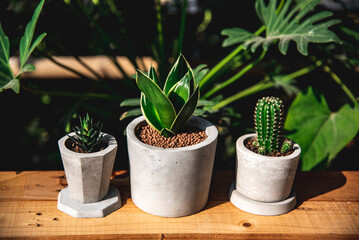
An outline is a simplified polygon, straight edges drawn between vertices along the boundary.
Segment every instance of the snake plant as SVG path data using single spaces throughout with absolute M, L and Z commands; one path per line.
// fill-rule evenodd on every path
M 163 86 L 153 66 L 150 67 L 148 74 L 145 73 L 139 70 L 136 70 L 136 83 L 141 92 L 141 100 L 140 98 L 141 111 L 147 122 L 150 125 L 162 135 L 168 137 L 175 135 L 178 131 L 182 129 L 192 115 L 196 108 L 199 98 L 199 87 L 195 80 L 193 71 L 183 55 L 180 54 L 168 75 Z
M 94 152 L 96 148 L 101 142 L 103 138 L 102 134 L 101 133 L 103 124 L 99 122 L 98 122 L 94 124 L 92 117 L 91 119 L 88 113 L 83 119 L 79 116 L 80 125 L 78 126 L 74 126 L 73 131 L 75 132 L 76 136 L 72 136 L 68 135 L 68 137 L 74 141 L 76 145 L 84 151 L 88 153 Z
M 280 152 L 284 153 L 291 149 L 292 144 L 290 140 L 284 138 L 283 134 L 283 130 L 284 112 L 283 110 L 284 106 L 282 100 L 276 97 L 264 97 L 259 99 L 256 105 L 255 110 L 255 114 L 254 119 L 255 123 L 255 127 L 257 134 L 257 138 L 253 143 L 258 149 L 258 153 L 264 155 L 268 153 L 275 153 Z

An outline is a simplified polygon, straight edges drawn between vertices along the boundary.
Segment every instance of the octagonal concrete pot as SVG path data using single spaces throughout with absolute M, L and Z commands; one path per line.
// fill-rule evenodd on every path
M 133 120 L 127 127 L 127 138 L 130 168 L 131 197 L 135 205 L 147 213 L 164 217 L 180 217 L 193 214 L 201 210 L 207 203 L 214 161 L 218 132 L 215 126 L 206 120 L 198 117 L 193 116 L 188 123 L 201 129 L 205 130 L 208 137 L 202 142 L 198 144 L 186 147 L 178 148 L 167 148 L 167 149 L 151 146 L 141 142 L 136 136 L 135 133 L 139 127 L 147 124 L 144 117 L 139 117 Z
M 294 152 L 288 156 L 274 157 L 264 156 L 253 152 L 245 147 L 245 141 L 256 136 L 256 133 L 245 135 L 239 138 L 236 143 L 237 154 L 236 169 L 236 179 L 230 191 L 230 195 L 231 201 L 238 207 L 245 211 L 261 215 L 277 215 L 285 213 L 291 210 L 295 205 L 296 198 L 292 188 L 295 177 L 301 149 L 298 144 L 294 143 Z M 235 190 L 235 194 L 231 194 Z
M 58 200 L 58 208 L 63 211 L 75 217 L 102 217 L 112 212 L 108 209 L 117 210 L 121 205 L 121 201 L 119 193 L 116 188 L 111 188 L 111 194 L 107 194 L 109 193 L 110 182 L 114 164 L 117 148 L 117 144 L 116 140 L 111 134 L 103 133 L 104 139 L 108 144 L 107 148 L 97 152 L 91 153 L 78 153 L 68 149 L 67 144 L 69 144 L 69 137 L 65 136 L 58 141 L 58 144 L 63 164 L 68 185 L 68 187 L 60 192 Z M 74 136 L 76 133 L 70 133 L 69 136 Z

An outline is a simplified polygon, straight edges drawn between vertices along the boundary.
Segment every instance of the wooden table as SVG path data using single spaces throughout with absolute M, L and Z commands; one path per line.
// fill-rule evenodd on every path
M 75 238 L 98 239 L 327 239 L 359 239 L 359 172 L 299 172 L 296 179 L 295 186 L 299 201 L 295 209 L 287 214 L 279 216 L 257 216 L 242 211 L 233 206 L 228 200 L 228 191 L 235 174 L 231 171 L 214 171 L 208 205 L 202 211 L 191 216 L 179 218 L 165 218 L 153 216 L 143 212 L 134 205 L 130 197 L 129 178 L 127 172 L 123 171 L 116 172 L 116 176 L 111 183 L 121 191 L 123 205 L 120 209 L 104 218 L 90 219 L 80 219 L 74 218 L 62 212 L 57 209 L 57 196 L 60 190 L 67 186 L 63 171 L 32 171 L 30 172 L 0 172 L 0 238 L 21 239 L 25 238 L 48 239 L 71 239 Z

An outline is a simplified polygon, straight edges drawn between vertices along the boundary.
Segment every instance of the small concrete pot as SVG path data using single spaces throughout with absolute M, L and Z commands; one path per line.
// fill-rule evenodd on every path
M 193 214 L 201 210 L 207 203 L 215 155 L 218 133 L 216 127 L 205 119 L 193 116 L 187 124 L 195 126 L 206 131 L 208 137 L 202 142 L 198 144 L 186 147 L 178 148 L 167 148 L 167 149 L 151 146 L 141 142 L 136 136 L 135 133 L 140 127 L 147 124 L 144 117 L 139 117 L 133 120 L 127 127 L 127 138 L 130 168 L 131 197 L 135 205 L 145 212 L 154 215 L 165 217 L 180 217 Z
M 294 144 L 294 152 L 288 156 L 274 157 L 264 156 L 253 152 L 245 147 L 245 141 L 256 136 L 256 133 L 245 135 L 239 138 L 236 143 L 237 154 L 236 171 L 236 178 L 235 183 L 232 187 L 231 191 L 236 190 L 236 195 L 230 196 L 232 198 L 240 194 L 242 198 L 246 198 L 253 204 L 258 203 L 258 209 L 247 209 L 246 203 L 242 205 L 243 210 L 261 215 L 279 215 L 291 210 L 295 205 L 295 195 L 292 191 L 293 182 L 295 177 L 301 149 L 298 144 Z M 278 206 L 282 206 L 282 208 L 278 210 Z M 266 207 L 270 209 L 265 210 Z
M 69 137 L 65 136 L 58 141 L 59 148 L 65 172 L 66 178 L 68 183 L 68 187 L 62 190 L 59 195 L 58 208 L 63 211 L 75 217 L 101 217 L 108 214 L 109 208 L 118 209 L 121 205 L 121 201 L 118 190 L 115 187 L 110 189 L 111 194 L 109 194 L 110 181 L 115 159 L 117 148 L 117 144 L 116 140 L 111 134 L 103 133 L 104 141 L 108 142 L 108 146 L 103 150 L 92 153 L 80 153 L 74 152 L 67 147 Z M 68 135 L 75 136 L 74 131 Z M 109 195 L 111 195 L 111 199 L 107 199 Z M 91 207 L 90 210 L 86 208 Z

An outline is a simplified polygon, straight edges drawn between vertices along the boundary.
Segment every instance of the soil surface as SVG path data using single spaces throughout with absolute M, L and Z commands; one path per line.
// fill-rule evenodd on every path
M 184 128 L 184 129 L 172 137 L 164 137 L 157 131 L 149 125 L 144 126 L 139 128 L 139 129 L 136 133 L 137 138 L 142 142 L 149 145 L 157 147 L 166 148 L 176 148 L 189 146 L 197 144 L 203 141 L 207 138 L 205 131 L 193 126 L 187 125 Z
M 253 144 L 254 139 L 250 139 L 245 141 L 245 147 L 253 152 L 258 153 L 256 154 L 260 154 L 258 152 L 258 148 L 254 146 L 253 146 L 252 142 Z M 279 152 L 275 153 L 268 153 L 264 156 L 277 157 L 286 156 L 292 154 L 294 151 L 294 149 L 292 149 L 284 153 Z
M 85 151 L 79 147 L 77 143 L 75 143 L 72 139 L 68 139 L 66 142 L 66 147 L 72 151 L 79 153 L 90 153 L 86 151 Z M 102 141 L 102 142 L 99 143 L 91 153 L 96 152 L 103 150 L 108 147 L 108 143 Z

